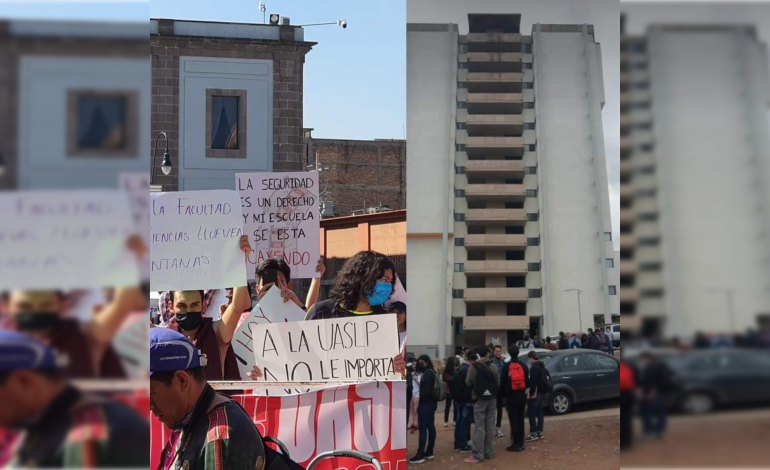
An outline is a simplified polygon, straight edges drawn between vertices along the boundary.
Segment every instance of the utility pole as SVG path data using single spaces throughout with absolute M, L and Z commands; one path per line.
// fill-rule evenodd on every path
M 582 292 L 582 290 L 577 288 L 574 288 L 570 289 L 564 290 L 564 292 L 576 291 L 577 293 L 578 306 L 579 320 L 580 332 L 583 332 L 582 323 L 582 313 L 581 308 L 580 295 Z

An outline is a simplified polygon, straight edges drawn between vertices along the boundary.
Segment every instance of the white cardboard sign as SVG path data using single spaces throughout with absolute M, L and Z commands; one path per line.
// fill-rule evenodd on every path
M 299 279 L 312 278 L 316 276 L 315 270 L 320 254 L 320 226 L 318 178 L 318 172 L 294 172 L 292 173 L 236 173 L 236 182 L 241 198 L 244 227 L 254 251 L 249 258 L 249 278 L 253 279 L 256 266 L 263 260 L 271 258 L 283 258 L 292 268 L 292 278 Z
M 144 241 L 146 246 L 150 247 L 150 210 L 151 206 L 150 189 L 150 172 L 119 173 L 119 187 L 128 194 L 131 210 L 135 225 L 135 233 L 141 236 Z M 150 261 L 149 252 L 142 261 L 140 267 L 143 281 L 149 280 L 150 276 Z
M 138 285 L 140 280 L 136 256 L 127 247 L 127 241 L 135 229 L 126 193 L 113 190 L 89 190 L 85 191 L 24 191 L 0 193 L 0 285 L 4 289 L 56 290 L 85 289 Z
M 343 381 L 400 380 L 400 376 L 395 371 L 394 358 L 400 353 L 396 318 L 394 314 L 359 317 L 261 325 L 250 325 L 255 361 L 262 369 L 265 381 L 294 382 L 301 381 Z
M 262 325 L 301 321 L 305 318 L 306 313 L 291 301 L 283 302 L 279 288 L 271 287 L 257 305 L 247 314 L 242 317 L 234 334 L 231 345 L 236 356 L 241 377 L 245 380 L 250 380 L 246 374 L 256 365 L 254 351 L 254 346 L 250 329 L 252 325 Z
M 141 379 L 146 378 L 150 365 L 150 359 L 147 353 L 147 344 L 149 344 L 150 334 L 150 322 L 147 314 L 143 312 L 139 312 L 128 317 L 117 334 L 112 343 L 113 347 L 122 360 L 124 368 L 129 378 L 136 379 Z
M 238 243 L 243 233 L 243 223 L 238 192 L 230 190 L 208 190 L 161 193 L 152 193 L 150 218 L 151 232 L 151 291 L 194 290 L 245 286 L 246 282 L 245 256 Z

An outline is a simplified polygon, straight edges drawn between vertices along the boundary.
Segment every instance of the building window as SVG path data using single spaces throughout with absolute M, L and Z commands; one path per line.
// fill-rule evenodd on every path
M 534 86 L 533 82 L 523 82 L 522 84 L 522 88 L 525 89 L 533 89 L 534 87 Z
M 517 202 L 506 202 L 505 204 L 505 208 L 508 209 L 523 209 L 524 207 L 524 203 L 520 201 L 515 201 Z
M 523 180 L 521 179 L 506 179 L 505 182 L 505 184 L 523 184 Z
M 465 144 L 456 144 L 456 150 L 459 151 L 465 151 L 466 147 Z
M 525 193 L 525 196 L 528 197 L 537 197 L 537 190 L 535 189 L 527 189 Z
M 657 271 L 661 270 L 662 266 L 662 264 L 657 262 L 650 262 L 646 263 L 640 263 L 639 266 L 639 270 L 642 271 Z
M 459 101 L 458 100 L 457 106 L 459 109 L 463 109 L 467 108 L 467 102 Z
M 653 189 L 640 189 L 635 192 L 635 196 L 640 197 L 651 197 L 651 198 L 656 196 L 656 189 L 652 188 Z
M 537 173 L 537 167 L 525 167 L 525 174 L 529 174 L 532 175 Z
M 606 260 L 606 267 L 609 268 L 613 268 L 615 267 L 614 260 L 615 259 L 609 258 L 607 259 Z
M 454 245 L 457 246 L 461 247 L 464 246 L 464 238 L 455 238 L 455 242 Z
M 453 289 L 452 292 L 452 297 L 455 299 L 461 299 L 463 298 L 464 290 L 462 289 Z
M 540 270 L 540 263 L 528 263 L 528 271 L 531 272 L 539 272 Z
M 659 239 L 656 237 L 644 237 L 642 238 L 640 237 L 637 242 L 639 246 L 657 246 L 659 243 Z
M 505 234 L 523 234 L 524 232 L 524 226 L 506 226 L 505 229 Z
M 455 263 L 454 266 L 454 271 L 457 272 L 464 272 L 464 264 L 462 263 Z
M 610 286 L 608 286 L 609 295 L 617 295 L 617 291 L 616 286 L 612 285 Z
M 459 45 L 459 52 L 462 53 L 467 53 L 468 51 L 468 44 L 462 43 L 460 44 Z
M 644 221 L 653 222 L 658 220 L 658 214 L 652 213 L 645 213 L 643 214 L 638 214 L 638 217 L 640 221 Z
M 526 146 L 526 150 L 532 152 L 534 152 L 536 149 L 536 144 L 527 144 Z
M 138 94 L 135 90 L 117 91 L 69 90 L 67 96 L 67 157 L 138 157 Z
M 535 238 L 527 238 L 527 246 L 539 246 L 539 241 L 540 241 L 539 237 Z
M 664 293 L 662 289 L 645 289 L 647 290 L 642 290 L 640 291 L 640 295 L 641 297 L 650 298 L 658 298 L 663 297 Z
M 524 53 L 531 53 L 532 47 L 532 45 L 527 43 L 523 43 L 522 45 L 521 43 L 521 52 Z
M 528 297 L 531 298 L 541 298 L 541 289 L 529 289 L 528 292 Z
M 533 64 L 530 62 L 526 62 L 522 64 L 523 69 L 525 70 L 529 70 L 533 68 Z
M 612 241 L 612 233 L 610 232 L 604 232 L 604 241 Z
M 468 67 L 468 63 L 466 62 L 459 62 L 459 68 L 462 69 L 467 69 Z
M 519 161 L 523 160 L 523 157 L 521 156 L 504 156 L 504 160 L 511 161 Z
M 534 109 L 534 103 L 532 102 L 524 102 L 523 104 L 523 108 L 526 109 Z
M 221 89 L 206 89 L 206 158 L 225 158 L 246 159 L 246 106 L 247 94 L 246 90 Z
M 461 222 L 465 221 L 465 214 L 463 213 L 455 213 L 454 216 L 454 220 L 457 222 Z
M 539 214 L 537 213 L 528 213 L 527 216 L 527 221 L 538 221 L 539 219 Z
M 635 170 L 640 174 L 654 174 L 655 172 L 655 167 L 653 166 L 650 166 L 646 167 L 640 167 Z
M 524 125 L 524 129 L 527 130 L 534 130 L 535 128 L 535 123 L 525 123 Z
M 467 82 L 458 82 L 458 88 L 461 89 L 466 89 L 467 87 Z
M 458 122 L 457 125 L 457 129 L 460 130 L 466 129 L 466 123 L 462 122 Z
M 465 190 L 461 189 L 456 189 L 455 192 L 455 197 L 460 198 L 466 197 L 465 196 Z
M 455 173 L 459 175 L 465 174 L 466 172 L 466 167 L 462 166 L 456 166 L 455 169 L 456 170 Z

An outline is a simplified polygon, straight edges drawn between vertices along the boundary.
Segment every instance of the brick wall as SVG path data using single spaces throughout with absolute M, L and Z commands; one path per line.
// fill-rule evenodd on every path
M 406 209 L 406 141 L 392 140 L 359 141 L 353 140 L 316 139 L 306 133 L 305 144 L 303 149 L 306 163 L 315 167 L 317 161 L 318 167 L 322 168 L 319 178 L 322 203 L 329 201 L 335 203 L 335 216 L 348 216 L 354 211 L 382 205 L 395 210 Z
M 303 70 L 305 54 L 310 51 L 313 43 L 293 41 L 293 27 L 281 26 L 281 41 L 202 37 L 173 36 L 173 20 L 160 20 L 159 29 L 160 35 L 151 35 L 150 40 L 152 59 L 152 89 L 151 126 L 152 146 L 159 132 L 165 131 L 169 138 L 169 148 L 173 167 L 170 176 L 163 175 L 160 169 L 163 152 L 159 150 L 152 163 L 152 183 L 163 185 L 164 192 L 178 190 L 179 120 L 179 56 L 188 56 L 272 60 L 274 77 L 273 92 L 273 171 L 301 171 L 305 169 L 302 159 L 303 87 Z

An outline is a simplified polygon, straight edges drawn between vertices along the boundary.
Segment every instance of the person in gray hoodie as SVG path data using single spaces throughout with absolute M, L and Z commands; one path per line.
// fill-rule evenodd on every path
M 490 368 L 489 349 L 484 346 L 477 349 L 479 360 L 473 363 L 466 378 L 466 384 L 472 391 L 472 398 L 475 402 L 474 411 L 475 430 L 472 441 L 473 454 L 464 462 L 471 463 L 479 463 L 486 459 L 494 459 L 494 449 L 493 444 L 495 428 L 497 405 L 497 400 L 500 384 L 498 369 L 493 363 Z

